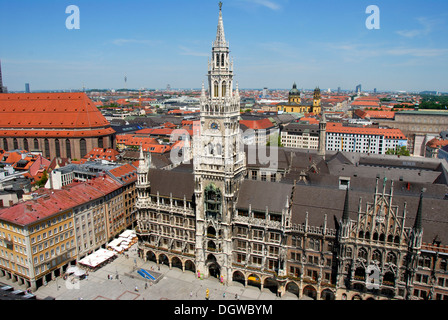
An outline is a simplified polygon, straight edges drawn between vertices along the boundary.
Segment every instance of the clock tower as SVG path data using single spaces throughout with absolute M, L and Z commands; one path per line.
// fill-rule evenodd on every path
M 217 34 L 212 47 L 212 56 L 208 66 L 208 90 L 207 94 L 203 83 L 200 101 L 200 133 L 193 137 L 193 155 L 195 183 L 196 219 L 196 270 L 206 277 L 211 276 L 221 278 L 226 282 L 231 278 L 232 250 L 231 233 L 232 221 L 238 191 L 246 171 L 244 149 L 242 145 L 239 125 L 240 115 L 240 101 L 238 86 L 233 91 L 233 65 L 229 56 L 229 45 L 225 38 L 222 14 L 222 5 L 220 1 Z

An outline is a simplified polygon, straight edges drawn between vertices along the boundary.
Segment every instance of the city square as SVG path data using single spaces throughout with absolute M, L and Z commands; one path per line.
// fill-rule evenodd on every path
M 206 300 L 206 290 L 209 289 L 209 300 L 224 300 L 228 301 L 247 300 L 298 300 L 297 296 L 291 293 L 285 294 L 281 299 L 268 289 L 261 290 L 253 285 L 245 287 L 240 283 L 234 282 L 230 285 L 223 285 L 215 278 L 200 279 L 191 271 L 182 272 L 179 268 L 170 268 L 166 265 L 160 265 L 160 271 L 158 265 L 151 261 L 144 261 L 137 256 L 135 244 L 130 250 L 120 255 L 113 261 L 93 272 L 88 272 L 88 277 L 73 283 L 67 277 L 66 281 L 61 277 L 54 279 L 34 292 L 38 300 L 52 297 L 58 300 Z M 160 280 L 156 283 L 144 279 L 135 271 L 141 268 L 148 270 L 154 270 L 154 274 L 160 274 Z M 17 289 L 28 289 L 24 286 L 1 277 L 0 283 L 10 285 Z

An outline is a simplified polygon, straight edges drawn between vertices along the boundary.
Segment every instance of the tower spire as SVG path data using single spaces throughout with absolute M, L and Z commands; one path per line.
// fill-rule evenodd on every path
M 345 198 L 342 221 L 346 223 L 347 222 L 349 221 L 349 187 L 347 187 Z
M 320 122 L 319 123 L 319 138 L 318 151 L 318 155 L 323 157 L 323 159 L 325 159 L 326 149 L 326 125 L 327 125 L 325 113 L 323 109 L 322 110 L 322 118 Z
M 422 228 L 422 213 L 423 195 L 423 189 L 420 194 L 420 198 L 418 208 L 417 213 L 414 224 L 413 229 L 416 230 L 421 230 Z
M 216 47 L 225 47 L 227 46 L 225 37 L 223 21 L 222 14 L 222 3 L 220 0 L 219 5 L 219 19 L 218 23 L 216 39 L 214 45 Z
M 1 59 L 0 62 L 0 93 L 7 93 L 5 92 L 4 91 L 2 79 L 1 64 Z

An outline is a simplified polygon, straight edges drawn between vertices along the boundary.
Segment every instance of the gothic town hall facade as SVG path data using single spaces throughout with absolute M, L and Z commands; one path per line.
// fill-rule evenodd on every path
M 226 284 L 234 282 L 256 286 L 263 290 L 270 290 L 282 297 L 286 292 L 317 299 L 448 299 L 448 252 L 446 232 L 447 218 L 446 182 L 427 183 L 405 178 L 395 180 L 385 177 L 362 175 L 362 163 L 356 165 L 357 174 L 343 178 L 331 171 L 333 167 L 350 165 L 350 160 L 341 153 L 325 154 L 302 155 L 297 151 L 279 149 L 279 153 L 286 154 L 287 169 L 282 171 L 282 181 L 248 179 L 248 170 L 262 170 L 247 164 L 248 156 L 240 144 L 240 101 L 238 87 L 234 90 L 233 64 L 229 56 L 229 45 L 225 38 L 222 14 L 220 7 L 217 33 L 208 67 L 208 92 L 203 87 L 201 96 L 200 133 L 193 136 L 193 165 L 182 165 L 170 170 L 154 169 L 151 164 L 151 158 L 140 152 L 140 163 L 138 168 L 137 229 L 139 254 L 142 258 L 194 273 L 199 277 L 214 277 Z

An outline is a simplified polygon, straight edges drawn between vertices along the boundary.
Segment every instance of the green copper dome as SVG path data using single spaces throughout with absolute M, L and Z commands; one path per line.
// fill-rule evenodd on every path
M 293 87 L 289 92 L 290 95 L 300 95 L 300 91 L 297 88 L 296 82 L 295 84 L 294 82 Z

